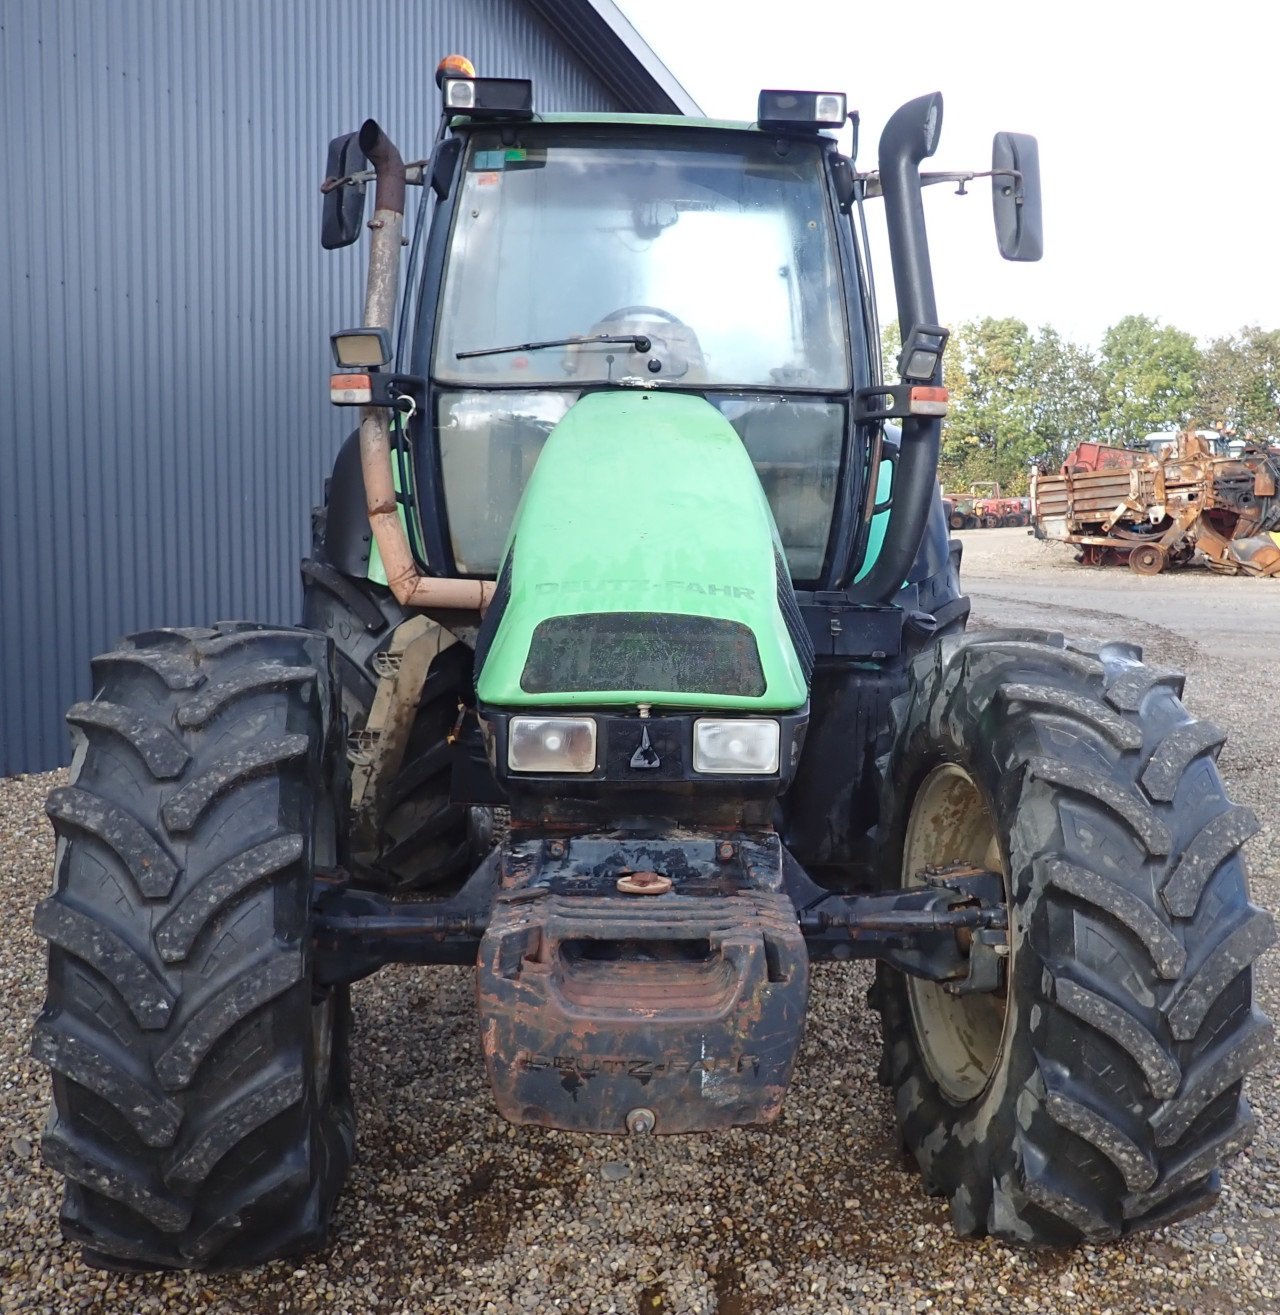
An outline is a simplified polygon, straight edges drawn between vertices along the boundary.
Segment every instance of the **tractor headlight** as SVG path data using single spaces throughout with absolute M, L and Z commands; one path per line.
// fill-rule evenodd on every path
M 780 753 L 780 725 L 776 720 L 747 718 L 724 719 L 700 718 L 694 724 L 693 767 L 698 772 L 746 775 L 753 774 L 768 775 L 778 773 Z
M 596 768 L 596 722 L 591 717 L 550 717 L 516 716 L 511 718 L 508 728 L 508 768 L 512 771 L 546 773 L 590 773 Z
M 443 93 L 444 105 L 447 110 L 462 111 L 473 109 L 475 105 L 475 81 L 470 79 L 451 77 L 443 84 Z
M 824 128 L 840 129 L 844 124 L 847 116 L 847 98 L 843 93 L 779 90 L 762 90 L 759 95 L 757 118 L 760 127 L 783 130 L 794 129 L 818 130 Z

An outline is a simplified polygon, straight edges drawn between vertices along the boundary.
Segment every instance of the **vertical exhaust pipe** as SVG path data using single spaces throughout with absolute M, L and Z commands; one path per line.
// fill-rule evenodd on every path
M 400 513 L 392 470 L 389 418 L 385 408 L 369 406 L 361 409 L 360 449 L 368 518 L 383 563 L 389 587 L 399 602 L 406 607 L 484 610 L 495 589 L 494 582 L 440 578 L 423 575 L 414 560 Z M 375 171 L 376 185 L 363 326 L 392 330 L 397 299 L 406 192 L 406 170 L 399 150 L 372 118 L 359 129 L 359 146 Z
M 935 92 L 901 105 L 885 125 L 879 144 L 880 179 L 885 205 L 899 326 L 904 339 L 914 325 L 938 323 L 919 171 L 920 165 L 936 148 L 942 122 L 942 96 Z M 880 555 L 865 578 L 848 591 L 858 601 L 892 602 L 915 561 L 931 510 L 940 448 L 941 419 L 912 416 L 904 420 L 901 445 L 895 468 L 890 518 Z M 931 383 L 942 384 L 940 362 Z
M 390 329 L 397 299 L 399 266 L 406 194 L 406 171 L 400 152 L 375 121 L 369 118 L 360 128 L 358 140 L 361 149 L 376 174 L 375 198 L 364 319 L 364 327 L 382 327 Z

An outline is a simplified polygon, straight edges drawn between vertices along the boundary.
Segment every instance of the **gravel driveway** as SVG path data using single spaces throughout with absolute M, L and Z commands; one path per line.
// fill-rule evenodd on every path
M 236 1276 L 111 1276 L 86 1270 L 57 1233 L 58 1184 L 40 1164 L 38 1142 L 46 1101 L 45 1073 L 25 1053 L 43 985 L 43 949 L 29 928 L 32 907 L 48 886 L 53 843 L 40 806 L 57 773 L 0 781 L 0 913 L 9 929 L 0 946 L 0 1204 L 0 1310 L 127 1312 L 618 1312 L 627 1315 L 768 1315 L 795 1312 L 1218 1312 L 1280 1310 L 1280 1106 L 1274 1057 L 1251 1081 L 1258 1137 L 1228 1170 L 1220 1203 L 1211 1214 L 1123 1244 L 1064 1253 L 1026 1253 L 953 1237 L 944 1203 L 926 1198 L 895 1146 L 889 1098 L 874 1081 L 878 1026 L 862 1001 L 871 974 L 865 966 L 819 965 L 797 1077 L 781 1120 L 773 1129 L 697 1138 L 615 1140 L 507 1126 L 491 1110 L 478 1043 L 470 972 L 462 969 L 391 969 L 356 987 L 356 1079 L 361 1155 L 337 1214 L 337 1243 L 324 1255 Z M 1273 701 L 1280 650 L 1280 583 L 1216 578 L 1195 571 L 1141 580 L 1126 571 L 1076 568 L 1067 553 L 1007 530 L 966 533 L 966 577 L 978 624 L 1030 624 L 1141 641 L 1150 660 L 1188 671 L 1188 704 L 1232 733 L 1220 763 L 1235 796 L 1255 809 L 1265 829 L 1250 845 L 1256 900 L 1275 911 L 1280 903 L 1280 803 L 1275 784 L 1280 742 Z M 1277 1016 L 1280 959 L 1272 953 L 1259 966 L 1261 1004 Z

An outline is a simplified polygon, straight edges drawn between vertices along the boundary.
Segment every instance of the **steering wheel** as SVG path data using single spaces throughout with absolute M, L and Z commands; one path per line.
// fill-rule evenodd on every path
M 660 307 L 644 304 L 631 304 L 614 310 L 595 323 L 592 332 L 607 332 L 620 322 L 632 319 L 649 319 L 661 322 L 654 328 L 643 333 L 650 343 L 650 349 L 662 353 L 650 356 L 646 364 L 648 374 L 670 381 L 682 378 L 688 374 L 693 363 L 701 369 L 701 353 L 692 329 L 676 315 Z
M 598 323 L 604 324 L 639 316 L 647 316 L 657 318 L 673 324 L 685 327 L 683 321 L 667 310 L 651 305 L 636 304 L 622 307 L 615 310 L 604 316 Z

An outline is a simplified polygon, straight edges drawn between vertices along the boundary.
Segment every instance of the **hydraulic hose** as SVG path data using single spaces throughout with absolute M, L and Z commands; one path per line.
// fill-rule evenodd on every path
M 920 163 L 935 151 L 942 122 L 942 96 L 936 92 L 915 99 L 898 108 L 886 124 L 879 143 L 879 167 L 886 212 L 899 325 L 904 338 L 914 325 L 938 323 L 919 174 Z M 940 445 L 941 418 L 910 417 L 904 420 L 901 443 L 895 467 L 889 519 L 880 554 L 867 575 L 848 590 L 853 600 L 865 602 L 892 602 L 913 565 L 923 537 L 933 499 Z M 931 383 L 942 384 L 940 360 Z
M 380 553 L 389 587 L 399 602 L 406 607 L 476 609 L 483 611 L 496 588 L 494 582 L 424 576 L 415 562 L 400 513 L 392 471 L 389 419 L 386 408 L 370 406 L 361 408 L 360 451 L 369 523 Z M 372 118 L 360 127 L 359 145 L 375 171 L 376 189 L 363 326 L 391 329 L 397 299 L 401 241 L 404 219 L 406 172 L 400 152 Z

